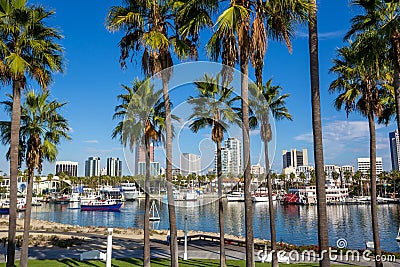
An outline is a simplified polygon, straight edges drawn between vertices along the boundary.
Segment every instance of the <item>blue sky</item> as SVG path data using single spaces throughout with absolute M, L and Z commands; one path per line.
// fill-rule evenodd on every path
M 135 58 L 126 70 L 121 70 L 119 63 L 119 49 L 117 45 L 122 33 L 109 33 L 104 26 L 105 18 L 111 4 L 119 4 L 119 2 L 96 1 L 92 0 L 84 1 L 68 1 L 37 0 L 29 2 L 42 4 L 47 8 L 56 9 L 56 14 L 48 23 L 59 28 L 65 38 L 60 42 L 65 49 L 66 67 L 65 73 L 55 75 L 54 82 L 50 88 L 52 96 L 60 101 L 69 102 L 63 111 L 70 122 L 72 141 L 64 142 L 60 145 L 58 160 L 79 161 L 79 175 L 84 175 L 84 161 L 91 156 L 101 156 L 101 167 L 105 166 L 107 157 L 119 157 L 124 160 L 124 150 L 117 140 L 111 139 L 111 133 L 117 122 L 112 120 L 114 108 L 118 103 L 116 97 L 122 90 L 120 84 L 128 84 L 137 76 L 142 77 L 139 60 Z M 351 164 L 356 166 L 356 157 L 368 157 L 368 125 L 365 119 L 356 114 L 351 114 L 348 119 L 344 111 L 338 112 L 333 107 L 334 96 L 328 93 L 329 84 L 335 77 L 328 72 L 336 53 L 335 49 L 343 45 L 342 39 L 349 27 L 349 19 L 357 13 L 354 7 L 349 6 L 348 1 L 326 1 L 318 1 L 319 7 L 318 15 L 320 66 L 320 81 L 324 143 L 324 151 L 325 163 L 338 165 Z M 273 83 L 281 85 L 291 95 L 287 105 L 294 118 L 294 122 L 282 121 L 276 122 L 276 140 L 270 149 L 276 151 L 272 169 L 280 171 L 282 164 L 281 153 L 282 149 L 305 148 L 309 149 L 309 162 L 313 162 L 311 126 L 311 107 L 309 77 L 308 42 L 307 27 L 298 27 L 293 44 L 293 53 L 289 54 L 285 46 L 269 40 L 264 69 L 264 81 L 272 77 Z M 185 130 L 177 141 L 182 152 L 202 153 L 205 162 L 209 162 L 213 154 L 213 144 L 208 138 L 210 130 L 206 130 L 195 135 Z M 377 140 L 378 156 L 383 157 L 384 170 L 391 169 L 388 133 L 396 128 L 392 122 L 388 127 L 382 126 L 377 127 Z M 252 163 L 258 163 L 260 151 L 260 143 L 255 130 L 252 135 L 254 141 L 252 145 Z M 43 174 L 54 173 L 54 164 L 45 163 Z M 0 162 L 0 169 L 8 173 L 8 164 L 1 155 Z M 203 45 L 199 49 L 200 53 L 199 60 L 208 61 Z M 183 95 L 178 89 L 174 97 L 178 100 L 186 98 L 187 89 Z M 157 149 L 156 158 L 164 165 L 161 149 Z M 8 87 L 0 91 L 0 96 L 5 97 L 5 93 L 10 92 Z M 0 110 L 0 119 L 6 118 L 4 112 Z M 123 174 L 130 174 L 125 164 Z M 1 153 L 5 154 L 6 148 L 2 147 Z M 239 133 L 232 130 L 233 137 Z M 133 161 L 128 154 L 128 162 Z M 202 39 L 202 45 L 207 41 Z M 33 83 L 31 87 L 38 88 Z M 251 69 L 250 76 L 254 77 Z

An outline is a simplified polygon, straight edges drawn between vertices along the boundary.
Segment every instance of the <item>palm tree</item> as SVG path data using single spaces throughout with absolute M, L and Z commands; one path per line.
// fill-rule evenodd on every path
M 309 14 L 309 40 L 310 62 L 311 97 L 312 107 L 312 119 L 313 133 L 314 155 L 316 182 L 317 203 L 318 221 L 318 238 L 320 251 L 328 251 L 329 247 L 328 232 L 328 222 L 326 208 L 325 174 L 324 171 L 323 146 L 322 141 L 322 130 L 320 98 L 319 77 L 318 43 L 317 18 L 317 7 L 316 0 L 309 0 L 311 7 Z M 330 266 L 330 258 L 325 256 L 320 261 L 320 266 Z
M 26 99 L 21 108 L 21 127 L 20 134 L 21 142 L 25 143 L 26 150 L 21 152 L 24 156 L 27 168 L 27 182 L 26 209 L 24 222 L 23 245 L 22 245 L 20 266 L 27 266 L 31 212 L 34 176 L 34 170 L 37 169 L 38 173 L 41 173 L 43 160 L 47 160 L 53 162 L 56 158 L 58 152 L 56 145 L 64 139 L 71 139 L 68 135 L 69 129 L 68 122 L 60 115 L 59 110 L 66 104 L 49 100 L 49 91 L 39 94 L 33 91 L 29 91 L 26 95 Z M 11 121 L 1 121 L 0 126 L 1 136 L 11 136 L 10 125 Z M 9 94 L 10 100 L 1 102 L 5 106 L 10 116 L 11 115 L 13 106 L 12 96 Z M 9 144 L 11 138 L 6 138 L 3 142 Z
M 268 144 L 272 139 L 272 132 L 269 117 L 270 111 L 276 120 L 288 119 L 292 121 L 292 118 L 285 106 L 285 100 L 290 94 L 280 94 L 282 88 L 279 86 L 272 86 L 272 79 L 269 79 L 264 86 L 258 86 L 252 83 L 249 88 L 250 95 L 249 104 L 251 108 L 251 112 L 255 115 L 250 117 L 250 125 L 254 128 L 258 125 L 260 125 L 260 135 L 264 145 L 264 152 L 266 172 L 266 178 L 268 190 L 269 202 L 270 229 L 271 235 L 271 248 L 273 252 L 272 257 L 272 266 L 278 266 L 276 237 L 275 218 L 272 196 L 273 196 L 268 148 Z
M 348 46 L 338 49 L 338 59 L 334 59 L 334 65 L 330 70 L 338 75 L 337 79 L 331 83 L 330 88 L 332 92 L 337 91 L 340 93 L 335 102 L 335 106 L 339 111 L 343 106 L 348 114 L 355 110 L 359 111 L 363 116 L 367 117 L 369 126 L 370 138 L 370 167 L 371 203 L 372 224 L 375 254 L 379 256 L 376 261 L 376 266 L 383 266 L 379 258 L 381 254 L 378 225 L 377 208 L 377 201 L 376 182 L 377 178 L 376 169 L 376 140 L 375 117 L 381 117 L 383 113 L 384 105 L 383 101 L 388 93 L 385 87 L 388 67 L 385 53 L 380 53 L 381 49 L 385 47 L 386 41 L 373 33 L 369 32 L 358 36 L 355 42 Z M 370 51 L 375 51 L 375 53 L 367 53 Z
M 43 7 L 35 6 L 27 6 L 27 0 L 1 0 L 0 3 L 0 71 L 3 83 L 11 83 L 13 90 L 13 108 L 11 128 L 10 153 L 10 207 L 7 262 L 8 267 L 14 266 L 15 253 L 16 216 L 17 194 L 18 152 L 19 133 L 21 117 L 20 100 L 21 90 L 25 88 L 29 78 L 37 82 L 44 90 L 52 80 L 52 72 L 60 72 L 63 70 L 62 59 L 62 49 L 55 41 L 62 37 L 56 29 L 47 26 L 45 21 L 53 15 L 55 11 L 47 11 Z
M 350 2 L 360 8 L 364 12 L 362 15 L 358 15 L 353 18 L 351 28 L 345 37 L 345 39 L 356 36 L 357 34 L 369 31 L 376 31 L 376 34 L 383 37 L 389 44 L 388 50 L 393 70 L 393 83 L 395 100 L 394 98 L 398 129 L 400 133 L 400 20 L 399 16 L 400 9 L 400 5 L 399 1 L 376 0 L 377 1 L 361 0 L 353 0 Z M 368 53 L 372 53 L 372 51 L 368 51 Z
M 121 51 L 120 61 L 123 68 L 126 68 L 126 61 L 130 56 L 131 53 L 143 52 L 141 59 L 142 69 L 146 76 L 153 76 L 156 74 L 160 74 L 162 81 L 165 110 L 165 128 L 166 172 L 168 205 L 171 239 L 170 245 L 172 266 L 178 267 L 178 251 L 175 206 L 173 204 L 172 179 L 172 142 L 173 136 L 171 120 L 170 102 L 168 88 L 168 83 L 171 76 L 173 63 L 172 58 L 172 50 L 180 58 L 190 57 L 197 58 L 197 52 L 196 47 L 190 39 L 181 36 L 177 30 L 178 26 L 174 20 L 176 17 L 176 7 L 178 4 L 170 0 L 155 1 L 139 0 L 123 0 L 125 6 L 115 6 L 110 9 L 106 22 L 107 28 L 112 31 L 124 30 L 125 34 L 119 44 Z
M 162 97 L 162 91 L 154 91 L 154 85 L 150 84 L 150 80 L 141 81 L 137 79 L 133 82 L 132 87 L 122 85 L 123 89 L 127 91 L 122 94 L 118 95 L 118 99 L 121 103 L 115 108 L 115 113 L 112 119 L 121 119 L 113 131 L 112 135 L 113 139 L 118 137 L 123 146 L 128 146 L 133 151 L 134 146 L 139 144 L 144 145 L 146 153 L 146 174 L 144 186 L 145 196 L 144 232 L 143 266 L 150 266 L 150 230 L 149 226 L 150 198 L 150 144 L 155 141 L 159 141 L 161 137 L 161 132 L 165 126 L 165 108 L 164 103 L 160 100 Z
M 190 125 L 190 129 L 196 133 L 201 129 L 207 127 L 212 127 L 212 132 L 211 136 L 217 147 L 217 171 L 218 187 L 219 209 L 220 250 L 220 266 L 226 266 L 224 230 L 224 199 L 222 195 L 222 171 L 221 144 L 224 134 L 229 126 L 230 123 L 235 123 L 239 124 L 239 120 L 233 108 L 233 104 L 240 98 L 236 97 L 232 97 L 233 89 L 221 86 L 220 75 L 214 78 L 207 75 L 205 75 L 203 81 L 197 82 L 195 83 L 199 93 L 196 98 L 190 97 L 187 102 L 193 106 L 193 112 L 190 116 L 189 119 L 194 121 Z

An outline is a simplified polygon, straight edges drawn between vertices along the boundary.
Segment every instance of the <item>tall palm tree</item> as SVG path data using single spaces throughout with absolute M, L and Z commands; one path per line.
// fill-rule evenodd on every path
M 289 97 L 289 94 L 280 94 L 282 88 L 279 86 L 272 86 L 272 78 L 266 82 L 265 86 L 260 87 L 252 83 L 249 88 L 250 95 L 249 104 L 254 115 L 250 117 L 250 127 L 255 128 L 258 124 L 260 127 L 260 135 L 264 145 L 264 152 L 266 172 L 266 178 L 268 191 L 269 203 L 270 228 L 271 236 L 271 248 L 273 252 L 272 257 L 272 266 L 278 266 L 276 237 L 275 218 L 272 196 L 273 196 L 269 157 L 268 150 L 268 144 L 272 139 L 272 135 L 271 126 L 269 120 L 269 114 L 272 113 L 273 117 L 277 120 L 287 119 L 292 120 L 292 118 L 285 105 L 286 98 Z
M 201 129 L 207 127 L 212 127 L 211 139 L 217 144 L 217 171 L 218 187 L 219 209 L 220 250 L 220 266 L 226 266 L 224 230 L 224 199 L 222 195 L 222 171 L 221 144 L 224 134 L 231 123 L 239 124 L 239 120 L 236 114 L 233 106 L 239 98 L 237 97 L 232 97 L 233 89 L 221 86 L 220 75 L 213 77 L 205 75 L 203 81 L 197 82 L 195 83 L 199 93 L 196 98 L 192 97 L 188 98 L 188 103 L 193 105 L 193 112 L 190 116 L 189 119 L 194 121 L 190 125 L 191 130 L 196 133 Z
M 181 36 L 177 30 L 178 26 L 175 21 L 176 15 L 176 7 L 178 4 L 171 0 L 152 1 L 144 0 L 123 0 L 124 6 L 115 6 L 110 9 L 106 22 L 107 28 L 112 31 L 124 30 L 125 33 L 119 44 L 121 51 L 120 61 L 123 68 L 127 67 L 126 60 L 133 54 L 142 52 L 141 62 L 142 64 L 142 69 L 146 76 L 153 76 L 156 74 L 160 74 L 162 81 L 166 120 L 165 125 L 166 173 L 169 217 L 171 238 L 170 246 L 172 266 L 178 267 L 178 251 L 175 206 L 173 201 L 172 180 L 172 142 L 173 136 L 171 120 L 171 107 L 168 89 L 168 83 L 172 73 L 172 68 L 173 64 L 172 57 L 173 52 L 180 58 L 190 57 L 197 58 L 197 52 L 196 47 L 190 39 Z
M 159 141 L 161 137 L 161 132 L 165 126 L 165 107 L 162 101 L 162 91 L 156 91 L 151 83 L 149 79 L 142 81 L 137 79 L 133 82 L 132 87 L 121 85 L 126 92 L 117 96 L 120 103 L 115 109 L 114 119 L 121 119 L 113 131 L 112 135 L 113 139 L 118 137 L 123 146 L 128 146 L 132 151 L 134 146 L 140 144 L 145 147 L 146 157 L 146 174 L 144 186 L 145 196 L 144 232 L 143 266 L 150 267 L 150 226 L 149 228 L 150 205 L 150 144 L 155 141 Z
M 54 162 L 58 153 L 56 145 L 60 143 L 63 139 L 69 140 L 70 138 L 68 134 L 69 128 L 67 120 L 59 113 L 61 108 L 66 104 L 49 100 L 49 90 L 41 94 L 32 91 L 28 91 L 21 109 L 21 127 L 20 134 L 21 142 L 26 143 L 23 147 L 27 149 L 21 152 L 24 156 L 27 169 L 27 182 L 26 209 L 24 223 L 23 243 L 21 251 L 21 257 L 20 266 L 28 266 L 28 257 L 29 235 L 31 215 L 33 184 L 35 178 L 33 170 L 37 169 L 38 173 L 41 173 L 43 160 Z M 11 136 L 10 125 L 11 121 L 1 121 L 0 126 L 1 136 Z M 12 96 L 9 96 L 11 100 L 0 102 L 4 105 L 11 116 L 13 105 Z M 9 145 L 11 137 L 1 140 Z
M 400 9 L 400 5 L 399 1 L 377 0 L 372 1 L 368 0 L 352 0 L 351 4 L 361 8 L 363 14 L 355 16 L 352 20 L 351 28 L 344 38 L 346 39 L 367 31 L 376 31 L 376 33 L 386 39 L 389 45 L 387 48 L 390 52 L 389 54 L 393 71 L 394 100 L 397 122 L 399 133 L 400 131 L 400 19 L 399 15 Z M 367 52 L 372 54 L 372 51 Z
M 338 59 L 334 59 L 334 65 L 330 70 L 338 75 L 337 79 L 332 82 L 330 86 L 331 91 L 337 91 L 340 93 L 335 102 L 335 106 L 339 111 L 343 106 L 347 114 L 355 110 L 359 111 L 363 116 L 367 117 L 368 121 L 370 137 L 370 167 L 371 203 L 372 224 L 375 254 L 380 256 L 381 252 L 379 236 L 377 209 L 377 201 L 376 182 L 377 178 L 376 169 L 376 141 L 375 118 L 382 116 L 385 105 L 383 101 L 388 93 L 385 86 L 388 69 L 388 63 L 385 53 L 379 53 L 385 46 L 386 41 L 373 33 L 369 32 L 359 35 L 354 43 L 338 50 Z M 376 261 L 376 266 L 383 266 L 379 256 Z M 374 53 L 367 53 L 370 51 L 374 51 Z
M 319 77 L 318 43 L 317 18 L 317 7 L 316 0 L 309 0 L 311 7 L 309 14 L 309 40 L 310 62 L 311 97 L 312 109 L 312 121 L 313 131 L 314 153 L 315 171 L 316 179 L 317 206 L 318 218 L 318 238 L 320 251 L 328 251 L 329 247 L 328 232 L 328 222 L 326 208 L 325 174 L 324 171 L 323 146 L 322 139 L 322 130 L 320 98 Z M 330 258 L 326 256 L 320 260 L 320 266 L 330 266 Z
M 63 71 L 62 56 L 62 48 L 55 42 L 62 37 L 56 29 L 47 26 L 45 22 L 49 18 L 54 14 L 54 11 L 47 11 L 43 7 L 35 6 L 27 6 L 27 0 L 0 0 L 0 69 L 1 77 L 3 82 L 12 84 L 13 92 L 13 111 L 12 115 L 10 149 L 10 207 L 9 224 L 7 266 L 10 267 L 14 265 L 15 257 L 16 211 L 17 199 L 18 150 L 19 135 L 21 111 L 20 106 L 20 100 L 21 90 L 25 88 L 28 80 L 31 79 L 37 82 L 44 90 L 52 80 L 52 73 Z

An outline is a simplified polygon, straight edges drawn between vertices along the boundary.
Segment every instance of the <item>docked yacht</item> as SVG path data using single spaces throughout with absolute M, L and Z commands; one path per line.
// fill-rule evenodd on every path
M 133 201 L 137 199 L 139 195 L 139 191 L 138 191 L 136 186 L 134 183 L 130 183 L 128 182 L 126 183 L 121 183 L 121 187 L 123 196 L 126 201 Z

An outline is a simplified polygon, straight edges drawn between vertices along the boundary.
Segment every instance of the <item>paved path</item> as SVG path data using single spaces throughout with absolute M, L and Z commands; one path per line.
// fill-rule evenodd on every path
M 70 258 L 79 259 L 79 255 L 83 252 L 95 249 L 106 252 L 106 236 L 97 234 L 67 233 L 62 233 L 58 232 L 50 233 L 46 232 L 46 234 L 52 234 L 85 237 L 85 241 L 81 245 L 68 248 L 50 247 L 29 247 L 29 259 L 55 259 Z M 141 258 L 143 251 L 143 244 L 141 240 L 133 240 L 121 237 L 113 237 L 113 258 Z M 219 259 L 219 247 L 218 243 L 204 240 L 191 240 L 188 244 L 188 259 Z M 169 258 L 169 247 L 164 241 L 156 240 L 151 240 L 151 258 Z M 226 255 L 228 259 L 242 260 L 245 259 L 245 248 L 238 246 L 226 244 Z M 361 266 L 374 266 L 374 262 L 348 262 L 332 261 L 332 263 L 352 266 L 356 265 Z M 384 267 L 400 267 L 400 261 L 392 262 L 393 263 L 385 262 Z M 183 258 L 183 254 L 184 248 L 182 242 L 179 247 L 179 256 Z M 20 249 L 16 250 L 16 258 L 19 259 L 20 255 Z M 5 261 L 4 255 L 0 255 L 0 263 Z M 44 233 L 40 231 L 32 231 L 32 233 Z M 254 258 L 258 259 L 257 254 Z

